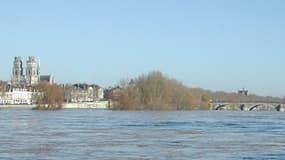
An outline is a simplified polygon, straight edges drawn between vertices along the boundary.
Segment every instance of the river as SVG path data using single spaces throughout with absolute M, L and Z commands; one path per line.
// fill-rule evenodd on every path
M 236 160 L 273 159 L 285 159 L 285 112 L 250 112 L 232 111 L 157 111 L 118 111 L 87 109 L 67 109 L 60 111 L 36 111 L 29 109 L 2 109 L 0 111 L 0 159 L 6 160 L 60 160 L 64 159 L 71 160 L 80 160 L 78 159 L 91 160 L 95 159 L 102 160 L 166 160 L 213 159 L 226 160 L 231 159 Z

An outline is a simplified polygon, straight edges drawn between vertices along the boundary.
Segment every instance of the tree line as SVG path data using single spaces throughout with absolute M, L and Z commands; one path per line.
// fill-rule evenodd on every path
M 209 94 L 213 102 L 230 102 L 234 103 L 245 102 L 253 102 L 270 103 L 285 103 L 285 98 L 278 97 L 266 96 L 258 96 L 254 94 L 251 94 L 247 95 L 247 96 L 236 93 L 227 93 L 223 91 L 218 91 L 216 92 L 209 92 Z

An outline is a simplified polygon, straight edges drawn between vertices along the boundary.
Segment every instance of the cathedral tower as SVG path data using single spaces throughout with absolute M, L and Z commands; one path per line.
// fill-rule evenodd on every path
M 14 60 L 13 70 L 12 73 L 13 71 L 12 76 L 12 83 L 15 84 L 21 84 L 19 83 L 23 82 L 24 78 L 23 73 L 23 66 L 21 57 L 15 57 Z
M 30 85 L 37 84 L 39 82 L 40 74 L 40 68 L 38 63 L 36 62 L 35 57 L 31 56 L 29 56 L 27 60 L 26 77 L 26 83 Z

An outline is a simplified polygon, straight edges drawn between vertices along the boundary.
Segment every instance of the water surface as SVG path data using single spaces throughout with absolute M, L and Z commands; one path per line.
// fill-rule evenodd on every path
M 28 109 L 0 109 L 0 159 L 16 160 L 29 160 L 33 159 L 48 160 L 59 160 L 66 159 L 70 160 L 87 159 L 96 159 L 105 160 L 118 159 L 141 160 L 153 160 L 176 159 L 180 160 L 199 159 L 219 159 L 223 160 L 234 159 L 242 159 L 246 160 L 259 159 L 285 159 L 285 113 L 277 112 L 239 112 L 217 111 L 185 111 L 181 112 L 177 111 L 156 112 L 132 111 L 117 111 L 86 109 L 68 109 L 60 111 L 36 111 Z

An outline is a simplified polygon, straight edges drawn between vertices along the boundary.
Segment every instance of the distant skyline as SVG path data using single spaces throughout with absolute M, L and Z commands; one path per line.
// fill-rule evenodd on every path
M 27 57 L 34 56 L 41 59 L 41 74 L 52 74 L 58 83 L 94 83 L 105 87 L 117 85 L 121 79 L 134 77 L 157 69 L 170 77 L 178 80 L 190 87 L 200 87 L 214 91 L 221 90 L 228 92 L 235 92 L 239 89 L 245 87 L 253 94 L 285 97 L 285 76 L 284 72 L 285 64 L 285 0 L 279 0 L 193 0 L 97 0 L 44 0 L 40 1 L 34 0 L 13 0 L 0 2 L 0 53 L 1 57 L 0 70 L 0 80 L 11 80 L 13 61 L 15 56 Z

